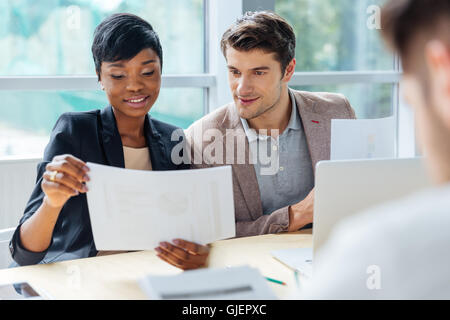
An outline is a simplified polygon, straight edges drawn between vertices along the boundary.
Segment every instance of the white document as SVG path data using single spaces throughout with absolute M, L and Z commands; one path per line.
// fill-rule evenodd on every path
M 379 119 L 333 119 L 331 125 L 331 149 L 330 160 L 368 159 L 373 158 L 391 158 L 395 157 L 396 125 L 394 117 L 388 117 Z
M 294 270 L 298 271 L 304 275 L 311 277 L 312 273 L 312 263 L 313 253 L 312 248 L 295 248 L 291 249 L 285 249 L 273 251 L 271 253 L 274 258 L 285 265 Z
M 170 241 L 177 238 L 204 244 L 235 236 L 235 222 L 231 166 L 191 170 L 157 171 L 143 171 L 118 168 L 90 163 L 86 163 L 90 170 L 89 175 L 91 180 L 87 184 L 89 190 L 87 194 L 88 205 L 94 240 L 97 250 L 147 250 L 156 248 L 160 241 Z
M 273 292 L 268 285 L 266 279 L 257 271 L 259 270 L 246 266 L 221 269 L 202 269 L 187 271 L 177 275 L 167 276 L 149 276 L 140 280 L 139 284 L 150 299 L 179 300 L 271 300 L 277 299 Z

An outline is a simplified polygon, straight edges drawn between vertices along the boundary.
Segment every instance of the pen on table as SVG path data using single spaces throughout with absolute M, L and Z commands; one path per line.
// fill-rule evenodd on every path
M 265 276 L 266 280 L 282 285 L 286 285 L 286 283 L 272 278 L 266 277 Z

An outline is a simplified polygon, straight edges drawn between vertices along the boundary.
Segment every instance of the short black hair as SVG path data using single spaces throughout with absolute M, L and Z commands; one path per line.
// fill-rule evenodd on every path
M 159 38 L 150 23 L 135 15 L 127 13 L 120 13 L 109 16 L 100 23 L 95 30 L 94 34 L 94 38 L 92 46 L 92 52 L 96 70 L 100 81 L 100 77 L 101 65 L 103 61 L 112 62 L 131 59 L 144 49 L 150 48 L 155 51 L 160 60 L 161 70 L 162 68 L 163 58 L 162 49 Z

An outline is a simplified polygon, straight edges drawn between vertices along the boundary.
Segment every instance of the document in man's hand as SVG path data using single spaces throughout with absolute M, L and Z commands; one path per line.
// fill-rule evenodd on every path
M 235 224 L 231 166 L 213 168 L 189 170 L 161 171 L 143 171 L 118 168 L 90 163 L 86 164 L 90 168 L 87 198 L 90 217 L 94 240 L 97 250 L 147 250 L 156 248 L 160 241 L 170 241 L 175 238 L 179 238 L 198 243 L 204 244 L 235 236 Z
M 148 276 L 139 282 L 141 287 L 150 299 L 179 300 L 270 300 L 278 299 L 267 284 L 266 279 L 260 274 L 258 270 L 247 266 L 241 266 L 221 269 L 202 269 L 187 271 L 177 275 L 165 276 Z
M 377 119 L 333 119 L 331 123 L 331 137 L 330 160 L 364 159 L 387 158 L 391 158 L 395 157 L 396 126 L 396 121 L 394 117 L 388 117 Z

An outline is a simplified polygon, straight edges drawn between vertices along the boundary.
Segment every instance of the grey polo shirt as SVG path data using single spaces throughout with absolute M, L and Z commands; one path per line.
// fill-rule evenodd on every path
M 314 187 L 314 178 L 311 158 L 307 144 L 303 126 L 298 110 L 293 93 L 289 91 L 292 108 L 291 116 L 287 127 L 281 135 L 275 139 L 267 135 L 267 132 L 260 131 L 258 135 L 254 129 L 249 128 L 247 121 L 241 117 L 242 124 L 249 142 L 250 152 L 253 158 L 255 171 L 262 201 L 263 214 L 269 214 L 281 208 L 297 203 L 305 198 Z

